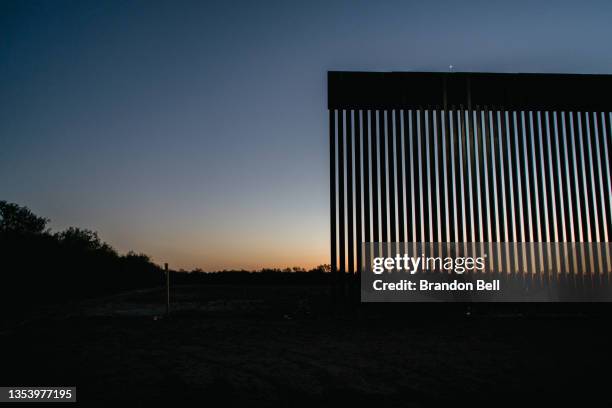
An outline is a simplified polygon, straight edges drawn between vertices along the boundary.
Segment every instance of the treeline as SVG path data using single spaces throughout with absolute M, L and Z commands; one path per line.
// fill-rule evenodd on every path
M 48 227 L 49 219 L 36 215 L 26 207 L 0 200 L 0 252 L 2 256 L 0 270 L 0 304 L 25 305 L 33 306 L 116 293 L 127 290 L 162 286 L 165 282 L 163 269 L 151 261 L 147 255 L 132 252 L 122 255 L 109 245 L 101 240 L 95 231 L 73 227 L 59 232 L 52 232 Z M 267 284 L 271 283 L 292 284 L 304 284 L 326 282 L 330 279 L 330 265 L 321 265 L 309 270 L 298 267 L 279 269 L 264 269 L 257 271 L 229 271 L 207 272 L 197 269 L 190 271 L 171 271 L 171 281 L 175 284 Z
M 147 255 L 130 252 L 121 256 L 115 249 L 101 240 L 96 232 L 85 229 L 72 227 L 60 232 L 52 232 L 48 227 L 49 220 L 33 213 L 26 207 L 0 200 L 0 245 L 2 257 L 0 292 L 0 303 L 19 305 L 28 305 L 45 304 L 108 294 L 131 289 L 158 286 L 163 282 L 163 271 L 149 259 Z
M 330 283 L 333 276 L 329 273 L 329 265 L 321 265 L 317 267 L 309 270 L 301 268 L 272 269 L 268 268 L 257 271 L 235 270 L 227 270 L 215 272 L 205 272 L 199 269 L 191 271 L 179 271 L 171 274 L 171 282 L 176 285 L 201 284 L 229 284 L 252 285 L 273 284 L 306 285 L 311 284 L 315 285 L 323 283 Z

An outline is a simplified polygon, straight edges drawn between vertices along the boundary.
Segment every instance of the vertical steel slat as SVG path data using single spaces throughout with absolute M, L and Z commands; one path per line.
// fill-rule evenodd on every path
M 432 190 L 431 192 L 433 182 L 431 172 L 431 132 L 432 128 L 431 124 L 430 115 L 431 111 L 427 108 L 424 112 L 425 128 L 425 142 L 424 146 L 426 173 L 426 185 L 423 193 L 425 194 L 425 190 L 427 191 L 425 208 L 426 214 L 426 232 L 427 242 L 434 242 L 433 231 L 435 228 L 433 216 L 432 199 Z
M 508 160 L 510 180 L 510 194 L 511 214 L 513 233 L 513 243 L 521 242 L 520 217 L 518 210 L 520 207 L 520 194 L 519 183 L 520 179 L 517 173 L 519 165 L 517 157 L 516 126 L 516 111 L 507 111 L 507 133 L 506 137 L 508 153 Z M 513 258 L 514 264 L 513 269 L 513 273 L 520 273 L 520 260 L 518 248 L 515 244 L 513 247 Z
M 427 201 L 426 212 L 427 210 L 428 242 L 435 242 L 435 232 L 436 227 L 435 220 L 435 214 L 433 200 L 433 193 L 432 191 L 434 183 L 432 172 L 433 161 L 432 157 L 433 153 L 433 145 L 432 141 L 433 135 L 433 130 L 432 111 L 429 109 L 425 109 L 425 149 L 426 159 Z
M 520 238 L 520 232 L 518 227 L 517 212 L 518 199 L 517 198 L 518 194 L 516 186 L 517 182 L 515 172 L 517 166 L 516 163 L 516 155 L 514 143 L 512 142 L 514 131 L 514 122 L 513 111 L 506 112 L 506 131 L 505 136 L 506 142 L 508 171 L 507 174 L 509 183 L 510 209 L 510 213 L 509 215 L 511 220 L 512 234 L 512 242 L 518 242 Z
M 429 161 L 428 142 L 428 137 L 429 125 L 427 122 L 427 117 L 425 109 L 419 109 L 419 133 L 420 147 L 419 151 L 420 165 L 422 168 L 419 180 L 421 187 L 421 222 L 423 226 L 423 237 L 421 242 L 430 242 L 429 233 L 429 203 L 427 189 L 429 182 L 427 179 L 427 165 Z
M 467 219 L 469 220 L 469 226 L 468 231 L 469 237 L 468 242 L 476 242 L 475 223 L 476 223 L 474 207 L 475 199 L 473 184 L 474 172 L 474 131 L 472 120 L 472 110 L 470 105 L 464 113 L 465 133 L 465 162 L 467 173 L 467 191 L 466 193 L 468 205 Z
M 523 177 L 525 189 L 523 196 L 524 206 L 527 212 L 526 219 L 526 226 L 527 230 L 526 237 L 526 241 L 531 242 L 535 241 L 534 236 L 532 202 L 533 197 L 532 190 L 533 192 L 532 179 L 533 163 L 530 158 L 532 142 L 531 131 L 531 123 L 529 120 L 529 112 L 521 111 L 522 134 L 523 148 L 522 152 L 524 168 L 523 166 Z
M 386 112 L 387 120 L 387 146 L 388 166 L 387 164 L 388 178 L 389 204 L 389 216 L 390 242 L 397 242 L 397 234 L 396 213 L 397 203 L 396 199 L 395 172 L 394 132 L 394 118 L 395 110 L 389 110 Z
M 568 152 L 569 148 L 568 137 L 569 124 L 567 119 L 566 112 L 560 111 L 558 117 L 558 121 L 557 126 L 561 126 L 561 136 L 559 161 L 562 165 L 561 174 L 558 176 L 561 178 L 562 186 L 561 191 L 563 203 L 563 217 L 565 224 L 564 240 L 566 244 L 563 245 L 566 251 L 567 260 L 566 261 L 567 266 L 566 275 L 571 271 L 577 273 L 577 262 L 571 243 L 576 241 L 574 231 L 572 195 L 570 185 L 571 185 L 570 168 L 571 164 L 569 158 Z
M 380 215 L 379 206 L 379 182 L 378 159 L 378 153 L 379 147 L 377 133 L 377 123 L 379 119 L 379 111 L 372 110 L 371 114 L 370 129 L 371 150 L 372 172 L 372 216 L 373 242 L 380 242 L 380 224 L 379 219 Z
M 601 124 L 602 132 L 600 139 L 602 145 L 601 154 L 601 160 L 605 175 L 605 177 L 603 177 L 604 185 L 602 194 L 607 198 L 604 202 L 606 203 L 607 213 L 610 224 L 607 224 L 609 227 L 612 223 L 612 169 L 611 171 L 612 161 L 612 112 L 601 113 L 602 126 Z M 612 241 L 612 231 L 608 230 L 608 239 Z
M 492 225 L 493 221 L 491 216 L 490 205 L 490 195 L 489 182 L 490 172 L 488 156 L 489 147 L 488 128 L 485 120 L 488 110 L 487 105 L 478 110 L 479 136 L 480 142 L 479 144 L 481 152 L 481 175 L 482 179 L 481 202 L 482 211 L 481 213 L 484 218 L 486 224 L 481 227 L 483 231 L 481 241 L 487 243 L 487 253 L 491 254 L 489 259 L 488 268 L 488 272 L 494 272 L 496 265 L 492 250 Z
M 599 180 L 601 200 L 603 204 L 602 208 L 604 231 L 604 242 L 610 242 L 610 234 L 608 222 L 612 222 L 610 211 L 610 202 L 612 199 L 612 195 L 608 195 L 607 193 L 609 189 L 608 180 L 609 180 L 606 167 L 609 165 L 604 152 L 605 146 L 606 131 L 605 122 L 601 120 L 604 114 L 602 113 L 594 113 L 596 129 L 596 141 L 597 161 L 599 169 Z
M 608 112 L 601 112 L 601 137 L 599 138 L 602 147 L 600 151 L 602 171 L 604 173 L 602 190 L 602 194 L 606 209 L 608 222 L 605 223 L 607 229 L 612 223 L 612 187 L 610 165 L 612 158 L 609 154 L 608 145 L 608 140 L 612 141 L 612 135 L 610 123 L 612 122 L 612 113 Z M 612 261 L 609 253 L 606 253 L 607 274 L 612 273 Z M 606 238 L 606 242 L 610 242 L 612 231 L 608 230 L 608 234 Z M 609 274 L 607 278 L 609 283 L 610 278 Z
M 508 137 L 507 119 L 507 112 L 502 109 L 498 112 L 498 134 L 499 152 L 501 171 L 501 181 L 500 188 L 502 192 L 502 206 L 503 210 L 501 211 L 504 229 L 504 242 L 513 242 L 512 233 L 511 213 L 512 209 L 508 210 L 508 198 L 511 198 L 511 193 L 509 180 L 510 178 L 508 162 L 505 153 L 507 152 L 506 141 Z M 511 265 L 511 258 L 509 252 L 509 248 L 506 248 L 503 255 L 505 261 L 503 264 L 503 269 L 506 274 L 512 274 L 514 269 Z
M 587 242 L 593 242 L 595 235 L 591 215 L 594 214 L 594 204 L 591 200 L 591 186 L 589 182 L 592 177 L 589 166 L 587 162 L 588 156 L 585 150 L 589 147 L 587 146 L 588 132 L 588 119 L 586 113 L 581 111 L 582 112 L 578 112 L 580 128 L 579 129 L 579 148 L 581 161 L 583 181 L 581 194 L 584 198 L 584 208 L 585 212 L 587 233 L 586 232 Z M 588 275 L 591 275 L 593 270 L 593 257 L 589 247 L 588 246 L 585 256 L 586 256 L 586 260 Z
M 362 253 L 361 249 L 363 241 L 363 228 L 362 201 L 362 179 L 361 158 L 362 154 L 361 149 L 361 127 L 362 123 L 361 118 L 362 110 L 355 110 L 354 117 L 355 149 L 355 191 L 356 213 L 356 269 L 355 267 L 356 273 L 361 273 L 362 263 Z
M 398 217 L 398 227 L 399 231 L 398 238 L 399 242 L 405 242 L 405 213 L 404 190 L 403 163 L 405 166 L 405 161 L 402 154 L 403 150 L 402 137 L 403 133 L 402 122 L 402 113 L 400 110 L 396 110 L 395 117 L 395 134 L 396 156 L 397 193 L 398 203 L 397 209 Z
M 557 216 L 558 224 L 558 241 L 563 242 L 567 242 L 567 234 L 565 213 L 565 207 L 566 205 L 564 197 L 563 180 L 563 173 L 561 168 L 563 159 L 561 155 L 562 143 L 562 139 L 561 135 L 563 130 L 560 124 L 560 118 L 558 112 L 554 111 L 553 114 L 553 120 L 555 132 L 555 142 L 553 148 L 553 152 L 555 159 L 556 170 L 555 179 L 557 185 L 556 188 L 557 194 L 556 194 L 558 214 Z
M 593 152 L 596 137 L 595 132 L 594 116 L 587 112 L 585 115 L 587 122 L 588 135 L 586 139 L 586 143 L 590 177 L 591 195 L 591 202 L 593 203 L 594 237 L 594 242 L 600 242 L 603 235 L 603 226 L 600 222 L 601 216 L 601 208 L 602 204 L 599 200 L 598 189 L 596 184 L 599 180 L 599 167 L 596 165 Z
M 484 229 L 485 231 L 485 222 L 488 223 L 488 220 L 485 221 L 483 217 L 483 199 L 485 195 L 484 184 L 484 180 L 483 164 L 484 166 L 482 131 L 482 124 L 480 120 L 482 111 L 478 106 L 472 113 L 473 119 L 474 138 L 475 174 L 476 208 L 475 215 L 476 213 L 477 225 L 478 229 L 477 234 L 477 241 L 481 242 L 485 242 Z
M 411 207 L 411 240 L 413 242 L 417 242 L 419 236 L 418 232 L 420 223 L 417 219 L 417 183 L 415 177 L 416 173 L 417 159 L 415 138 L 417 137 L 417 127 L 415 115 L 415 111 L 411 109 L 409 112 L 409 145 L 410 167 L 410 175 Z
M 452 228 L 450 229 L 452 232 L 450 242 L 459 242 L 459 226 L 457 218 L 457 182 L 455 174 L 455 169 L 457 146 L 457 130 L 455 126 L 455 110 L 453 106 L 448 112 L 448 134 L 450 137 L 448 144 L 449 152 L 448 161 L 449 169 L 448 174 L 451 181 L 450 187 L 452 200 L 450 200 L 452 205 L 451 206 L 453 214 L 452 221 Z
M 527 196 L 528 192 L 526 188 L 526 179 L 524 170 L 526 165 L 525 160 L 526 158 L 524 154 L 525 150 L 525 143 L 523 139 L 524 135 L 524 118 L 521 111 L 514 112 L 515 130 L 514 137 L 516 149 L 516 159 L 517 185 L 519 205 L 519 222 L 521 234 L 521 242 L 525 242 L 528 241 L 528 234 L 526 212 Z
M 597 244 L 594 249 L 594 255 L 597 266 L 598 276 L 603 271 L 601 254 L 599 250 L 599 243 L 602 242 L 603 234 L 603 223 L 601 222 L 603 218 L 602 208 L 603 204 L 599 199 L 599 193 L 598 183 L 600 179 L 600 168 L 597 164 L 596 157 L 598 153 L 594 151 L 596 143 L 596 113 L 585 112 L 588 126 L 587 148 L 590 171 L 591 190 L 592 194 L 591 199 L 594 210 L 593 214 L 594 224 L 594 240 Z
M 488 112 L 488 116 L 490 147 L 490 156 L 492 180 L 492 200 L 490 205 L 493 210 L 494 218 L 495 221 L 493 225 L 491 241 L 497 242 L 501 242 L 501 231 L 502 225 L 500 225 L 500 213 L 498 208 L 499 198 L 498 192 L 499 190 L 498 175 L 501 175 L 501 171 L 498 165 L 499 160 L 497 158 L 498 145 L 497 128 L 497 112 L 493 110 Z
M 460 206 L 460 212 L 458 208 L 458 220 L 460 227 L 460 240 L 457 242 L 464 242 L 468 241 L 466 225 L 467 225 L 465 206 L 465 201 L 464 178 L 465 180 L 464 169 L 465 166 L 464 161 L 464 140 L 465 136 L 464 127 L 463 107 L 461 106 L 457 113 L 457 127 L 458 131 L 457 136 L 457 151 L 458 155 L 457 160 L 457 175 L 459 179 L 457 185 L 458 199 Z
M 416 168 L 417 177 L 415 181 L 417 185 L 418 199 L 418 207 L 415 211 L 416 215 L 416 222 L 419 227 L 420 234 L 417 235 L 418 239 L 414 242 L 425 242 L 425 226 L 423 220 L 423 165 L 421 162 L 421 113 L 420 109 L 415 112 L 415 121 L 416 131 L 415 135 L 416 141 L 416 145 L 414 151 L 415 162 L 417 167 Z
M 508 151 L 506 143 L 508 133 L 507 130 L 506 112 L 502 109 L 499 113 L 499 126 L 498 130 L 500 163 L 502 167 L 501 176 L 502 174 L 502 183 L 501 187 L 502 193 L 502 203 L 503 209 L 501 213 L 503 217 L 504 231 L 504 242 L 512 242 L 516 240 L 512 237 L 513 231 L 511 217 L 511 213 L 513 210 L 510 206 L 511 199 L 510 188 L 509 162 L 506 155 Z
M 569 149 L 568 136 L 569 131 L 571 131 L 568 117 L 567 117 L 566 112 L 561 112 L 562 132 L 562 141 L 560 145 L 562 153 L 562 161 L 564 164 L 564 173 L 561 177 L 563 184 L 563 190 L 565 193 L 565 200 L 567 203 L 565 216 L 567 228 L 567 242 L 576 242 L 576 237 L 574 229 L 573 207 L 571 185 L 571 164 L 568 153 Z
M 556 209 L 557 207 L 557 195 L 555 183 L 555 174 L 554 172 L 556 159 L 553 153 L 552 145 L 556 142 L 553 135 L 554 131 L 550 117 L 551 116 L 548 110 L 545 114 L 547 142 L 547 151 L 548 159 L 547 164 L 548 178 L 549 186 L 548 184 L 549 200 L 549 222 L 551 222 L 550 228 L 551 242 L 558 242 L 557 213 Z
M 539 168 L 538 188 L 541 193 L 541 199 L 539 203 L 540 207 L 540 214 L 543 219 L 539 227 L 541 231 L 541 240 L 544 242 L 550 242 L 550 236 L 548 212 L 548 198 L 546 176 L 546 163 L 545 154 L 546 146 L 544 142 L 542 122 L 541 113 L 539 110 L 536 115 L 537 129 L 537 148 Z
M 467 218 L 469 221 L 468 233 L 469 239 L 466 241 L 473 242 L 477 241 L 476 231 L 475 204 L 475 190 L 474 186 L 475 170 L 475 152 L 474 150 L 475 144 L 474 140 L 475 136 L 474 127 L 472 114 L 473 110 L 471 92 L 471 80 L 468 78 L 466 82 L 467 102 L 466 110 L 464 112 L 464 139 L 465 143 L 464 158 L 465 168 L 467 171 L 467 191 L 465 195 L 467 198 Z
M 528 122 L 531 158 L 528 160 L 530 169 L 531 179 L 530 183 L 531 191 L 534 191 L 534 196 L 530 198 L 530 202 L 533 198 L 533 210 L 531 214 L 535 213 L 535 219 L 532 219 L 533 229 L 532 227 L 533 235 L 532 241 L 542 242 L 542 214 L 540 210 L 543 206 L 540 196 L 541 184 L 541 180 L 538 174 L 539 152 L 541 147 L 539 143 L 537 125 L 537 115 L 534 123 L 534 111 L 528 111 Z M 538 271 L 544 271 L 544 261 L 541 247 L 538 247 L 537 254 L 538 261 L 537 264 Z
M 436 219 L 437 231 L 436 242 L 444 242 L 444 231 L 445 231 L 441 206 L 444 201 L 444 195 L 441 183 L 444 163 L 443 160 L 443 156 L 440 160 L 442 134 L 441 129 L 441 110 L 433 110 L 434 126 L 434 153 L 435 185 L 436 207 Z
M 578 152 L 581 174 L 581 178 L 580 180 L 582 188 L 580 190 L 583 200 L 582 204 L 584 209 L 583 213 L 584 227 L 585 228 L 584 235 L 586 242 L 592 242 L 591 229 L 591 224 L 590 215 L 592 211 L 592 208 L 589 202 L 588 185 L 587 179 L 588 179 L 584 149 L 584 140 L 586 132 L 585 127 L 586 126 L 584 118 L 583 112 L 577 112 L 578 122 Z
M 493 114 L 493 127 L 496 134 L 495 141 L 495 151 L 497 163 L 497 169 L 496 174 L 499 175 L 497 191 L 499 200 L 496 204 L 499 221 L 499 231 L 500 237 L 499 242 L 508 242 L 508 232 L 506 215 L 507 215 L 505 207 L 506 203 L 505 194 L 505 167 L 503 151 L 502 122 L 502 111 L 496 110 Z
M 353 110 L 347 110 L 346 123 L 346 142 L 347 164 L 347 217 L 347 224 L 348 228 L 347 235 L 348 274 L 354 274 L 354 201 L 353 178 L 353 161 L 354 157 L 353 144 L 354 139 L 353 130 Z
M 405 158 L 404 167 L 405 204 L 406 240 L 408 242 L 412 242 L 413 238 L 413 231 L 414 225 L 412 222 L 412 207 L 413 193 L 410 191 L 414 184 L 411 176 L 412 168 L 411 142 L 412 142 L 411 133 L 411 122 L 409 118 L 409 110 L 406 109 L 402 111 L 403 121 L 404 158 Z
M 336 226 L 337 222 L 336 205 L 336 151 L 336 122 L 335 118 L 336 114 L 336 110 L 329 110 L 329 132 L 330 154 L 330 240 L 331 270 L 332 273 L 337 272 L 337 239 Z
M 449 127 L 447 116 L 448 111 L 446 109 L 440 111 L 440 117 L 442 124 L 442 153 L 443 193 L 444 201 L 443 199 L 445 220 L 443 231 L 443 235 L 442 242 L 453 242 L 450 233 L 451 229 L 450 224 L 450 215 L 451 209 L 449 201 L 449 194 L 448 190 L 449 182 L 449 173 L 450 160 L 448 152 L 449 152 L 449 142 L 448 137 L 450 136 Z
M 588 206 L 589 210 L 588 215 L 590 236 L 589 242 L 598 242 L 598 210 L 596 196 L 594 189 L 594 170 L 592 166 L 592 157 L 590 149 L 590 136 L 591 138 L 590 120 L 588 112 L 581 112 L 582 120 L 582 128 L 583 132 L 582 139 L 583 156 L 585 171 L 585 191 L 589 205 Z M 595 271 L 595 266 L 598 262 L 597 255 L 590 245 L 588 252 L 591 277 Z
M 388 242 L 388 227 L 387 194 L 387 172 L 386 149 L 387 151 L 386 142 L 385 126 L 386 116 L 386 111 L 381 110 L 379 116 L 379 131 L 380 153 L 380 177 L 381 197 L 380 201 L 381 217 L 381 242 Z
M 451 178 L 452 182 L 451 189 L 452 187 L 453 230 L 454 231 L 453 236 L 454 242 L 460 242 L 462 237 L 459 225 L 460 220 L 459 201 L 459 184 L 457 180 L 458 176 L 458 143 L 457 127 L 455 111 L 453 108 L 449 113 L 451 134 L 450 148 L 451 150 Z
M 531 132 L 531 124 L 529 120 L 529 112 L 521 111 L 520 114 L 521 119 L 522 151 L 522 160 L 524 165 L 523 170 L 524 191 L 523 196 L 524 208 L 526 211 L 525 226 L 527 230 L 526 237 L 526 241 L 530 242 L 534 242 L 533 215 L 531 203 L 533 195 L 532 196 L 533 187 L 531 184 L 531 176 L 533 163 L 529 160 L 530 156 L 532 143 Z M 537 254 L 536 255 L 533 247 L 529 247 L 526 255 L 528 256 L 530 270 L 535 271 Z
M 363 168 L 363 181 L 364 215 L 364 242 L 372 242 L 371 227 L 371 206 L 370 173 L 370 147 L 371 141 L 369 129 L 370 114 L 370 110 L 364 110 L 362 114 L 363 121 L 362 126 L 362 141 L 363 154 L 362 158 Z
M 430 109 L 430 115 L 431 119 L 430 121 L 429 144 L 430 169 L 431 182 L 429 186 L 430 192 L 430 214 L 431 224 L 430 235 L 432 238 L 432 242 L 439 242 L 439 230 L 440 226 L 439 215 L 439 193 L 438 189 L 439 181 L 438 171 L 437 142 L 437 115 L 435 109 Z
M 573 196 L 575 205 L 574 220 L 577 226 L 577 242 L 584 242 L 584 238 L 582 218 L 581 202 L 579 182 L 581 178 L 581 171 L 577 159 L 576 132 L 576 123 L 577 121 L 575 112 L 570 112 L 570 123 L 571 135 L 570 139 L 571 153 L 571 163 L 573 171 Z
M 339 179 L 338 183 L 339 191 L 339 198 L 338 202 L 339 210 L 339 264 L 341 273 L 346 273 L 346 251 L 345 253 L 346 246 L 345 235 L 346 231 L 345 212 L 345 191 L 344 174 L 345 166 L 344 143 L 344 121 L 345 113 L 344 109 L 339 111 L 338 126 L 338 147 Z
M 490 242 L 501 242 L 500 221 L 500 216 L 498 208 L 498 183 L 497 178 L 500 173 L 498 165 L 497 152 L 498 148 L 497 127 L 497 113 L 494 108 L 493 110 L 487 110 L 487 116 L 486 121 L 489 132 L 490 160 L 490 171 L 492 180 L 490 197 L 491 199 L 489 206 L 493 213 L 494 221 L 492 224 Z M 494 272 L 501 273 L 503 272 L 500 246 L 494 256 L 491 266 Z
M 526 224 L 525 207 L 526 202 L 525 175 L 523 171 L 525 158 L 523 154 L 524 148 L 523 136 L 524 134 L 524 119 L 521 111 L 514 111 L 513 115 L 514 131 L 514 142 L 516 154 L 516 159 L 515 163 L 516 171 L 516 185 L 518 193 L 517 201 L 519 208 L 519 212 L 520 242 L 527 242 L 527 228 Z M 519 245 L 520 267 L 519 269 L 522 274 L 527 271 L 526 267 L 528 264 L 527 254 L 523 247 Z

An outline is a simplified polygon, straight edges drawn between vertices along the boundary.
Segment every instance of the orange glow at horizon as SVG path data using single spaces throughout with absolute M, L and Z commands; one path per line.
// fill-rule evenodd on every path
M 296 220 L 280 220 L 270 223 L 258 233 L 257 225 L 251 230 L 244 230 L 242 234 L 235 234 L 234 224 L 239 222 L 234 219 L 231 226 L 216 226 L 194 224 L 189 226 L 173 224 L 171 219 L 163 225 L 142 223 L 140 229 L 127 231 L 114 226 L 106 232 L 104 227 L 99 229 L 101 237 L 122 253 L 132 250 L 149 255 L 154 262 L 160 265 L 167 262 L 172 269 L 213 271 L 230 270 L 260 270 L 266 268 L 277 268 L 298 267 L 310 269 L 322 264 L 330 264 L 329 242 L 327 221 L 324 216 L 314 222 L 296 216 Z

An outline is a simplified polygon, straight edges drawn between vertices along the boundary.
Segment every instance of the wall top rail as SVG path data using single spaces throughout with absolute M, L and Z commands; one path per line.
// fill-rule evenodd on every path
M 507 73 L 427 72 L 363 72 L 329 71 L 327 76 L 328 84 L 328 109 L 476 109 L 529 110 L 585 111 L 612 111 L 612 75 L 578 74 Z

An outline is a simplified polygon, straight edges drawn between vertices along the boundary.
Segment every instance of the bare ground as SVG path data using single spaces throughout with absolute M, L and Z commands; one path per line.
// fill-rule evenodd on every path
M 172 317 L 162 318 L 165 310 L 162 290 L 138 291 L 44 311 L 23 321 L 6 323 L 0 330 L 1 385 L 76 385 L 79 404 L 87 406 L 111 406 L 123 402 L 133 406 L 149 406 L 162 403 L 168 406 L 219 406 L 318 406 L 369 403 L 379 406 L 437 406 L 469 401 L 472 406 L 508 406 L 555 402 L 567 405 L 594 403 L 607 406 L 611 402 L 608 371 L 612 358 L 608 329 L 610 318 L 579 313 L 524 313 L 519 308 L 490 311 L 486 306 L 470 311 L 465 307 L 432 311 L 426 307 L 406 305 L 355 305 L 349 308 L 332 307 L 327 287 L 255 286 L 186 286 L 175 290 Z

